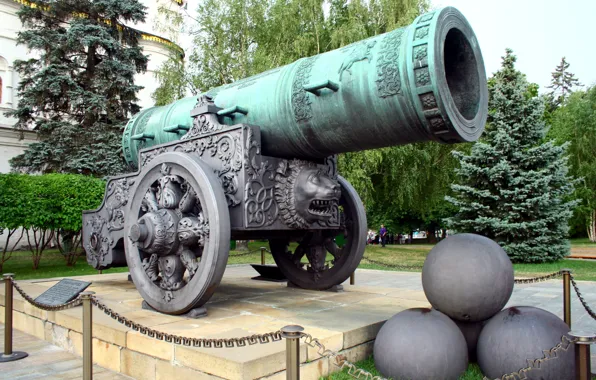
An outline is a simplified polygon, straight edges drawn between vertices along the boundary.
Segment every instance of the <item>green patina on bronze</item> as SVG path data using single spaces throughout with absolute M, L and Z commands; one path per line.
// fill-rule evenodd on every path
M 226 124 L 248 123 L 260 126 L 264 155 L 289 158 L 318 159 L 335 154 L 431 140 L 448 143 L 476 140 L 481 134 L 486 118 L 487 91 L 484 65 L 475 35 L 462 14 L 454 8 L 447 7 L 418 17 L 411 25 L 315 56 L 207 91 L 224 111 L 220 121 Z M 123 149 L 126 160 L 135 167 L 140 149 L 180 139 L 192 125 L 191 111 L 197 103 L 197 97 L 189 97 L 166 106 L 147 109 L 134 116 L 127 125 L 123 137 Z

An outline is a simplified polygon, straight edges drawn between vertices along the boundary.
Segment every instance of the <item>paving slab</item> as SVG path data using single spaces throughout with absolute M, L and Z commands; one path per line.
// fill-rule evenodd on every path
M 196 319 L 162 314 L 141 308 L 142 299 L 132 283 L 127 280 L 127 273 L 74 277 L 92 283 L 88 290 L 96 292 L 97 299 L 124 317 L 163 333 L 190 338 L 234 338 L 277 331 L 286 325 L 297 324 L 304 326 L 306 332 L 319 339 L 330 348 L 350 355 L 358 360 L 366 358 L 371 352 L 371 344 L 384 321 L 397 312 L 409 307 L 428 306 L 422 293 L 397 274 L 402 288 L 384 287 L 372 284 L 352 287 L 342 292 L 311 291 L 289 287 L 285 284 L 251 280 L 255 274 L 250 266 L 228 266 L 224 279 L 207 305 L 207 317 Z M 159 341 L 126 327 L 94 308 L 94 357 L 100 364 L 134 378 L 157 379 L 168 373 L 192 373 L 207 379 L 244 379 L 277 378 L 285 373 L 285 341 L 239 348 L 206 348 L 177 345 L 172 342 Z M 82 307 L 54 312 L 40 312 L 15 294 L 14 311 L 16 326 L 50 342 L 72 354 L 81 355 L 82 332 Z M 318 356 L 315 350 L 301 343 L 301 361 L 308 378 L 317 378 L 337 369 Z M 27 292 L 36 295 L 55 284 L 59 279 L 18 281 Z M 0 288 L 0 304 L 4 303 L 3 288 Z
M 83 372 L 83 365 L 82 358 L 59 348 L 45 341 L 15 329 L 13 333 L 14 350 L 27 352 L 29 356 L 21 360 L 10 362 L 0 364 L 0 379 L 42 379 L 46 380 L 61 379 L 81 379 Z M 124 380 L 132 378 L 96 365 L 93 365 L 93 373 L 95 379 L 105 379 Z M 4 324 L 0 324 L 0 340 L 4 339 L 5 328 Z

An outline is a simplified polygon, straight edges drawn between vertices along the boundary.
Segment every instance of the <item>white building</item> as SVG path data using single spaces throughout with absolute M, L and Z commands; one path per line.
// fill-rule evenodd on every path
M 17 33 L 23 29 L 20 21 L 16 14 L 20 7 L 29 3 L 25 0 L 0 0 L 0 161 L 0 173 L 10 172 L 9 159 L 21 153 L 27 144 L 35 140 L 35 132 L 26 132 L 21 140 L 21 134 L 12 128 L 16 121 L 5 116 L 5 112 L 16 107 L 18 100 L 17 88 L 20 79 L 18 73 L 14 71 L 13 64 L 14 60 L 30 58 L 31 54 L 25 46 L 16 44 Z M 158 27 L 159 19 L 158 7 L 163 6 L 173 10 L 184 6 L 185 0 L 140 0 L 147 8 L 147 15 L 145 24 L 128 25 L 142 32 L 140 44 L 149 58 L 147 73 L 136 75 L 135 83 L 145 87 L 138 95 L 139 105 L 143 108 L 154 105 L 151 96 L 158 84 L 154 76 L 155 72 L 168 57 L 176 51 L 183 52 L 175 43 L 159 35 Z M 172 36 L 175 42 L 178 36 Z

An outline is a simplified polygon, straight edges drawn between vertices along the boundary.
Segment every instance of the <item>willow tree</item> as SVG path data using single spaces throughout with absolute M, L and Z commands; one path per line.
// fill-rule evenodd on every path
M 569 144 L 569 161 L 572 174 L 579 178 L 575 194 L 580 201 L 579 206 L 576 210 L 578 224 L 586 233 L 591 242 L 596 242 L 596 87 L 592 87 L 584 91 L 577 91 L 571 94 L 562 105 L 554 113 L 552 117 L 552 126 L 549 134 L 556 138 L 559 142 Z

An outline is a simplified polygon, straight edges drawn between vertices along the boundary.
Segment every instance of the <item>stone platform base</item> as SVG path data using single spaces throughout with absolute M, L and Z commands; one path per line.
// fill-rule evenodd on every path
M 302 325 L 307 333 L 319 339 L 327 348 L 339 351 L 351 361 L 363 360 L 371 354 L 375 335 L 389 317 L 406 308 L 430 306 L 421 291 L 402 291 L 392 288 L 344 285 L 344 292 L 322 292 L 288 288 L 286 284 L 250 280 L 254 273 L 248 266 L 227 267 L 223 281 L 206 307 L 208 316 L 198 319 L 165 315 L 142 309 L 142 299 L 132 283 L 127 281 L 127 273 L 74 277 L 92 283 L 88 290 L 95 292 L 98 299 L 120 314 L 139 323 L 160 331 L 189 337 L 230 338 L 275 331 L 284 326 L 294 324 Z M 135 378 L 147 380 L 160 379 L 285 379 L 285 341 L 239 348 L 200 348 L 186 347 L 149 338 L 118 323 L 94 307 L 93 312 L 93 337 L 94 363 Z M 14 328 L 38 337 L 78 355 L 82 355 L 82 307 L 56 312 L 45 312 L 30 305 L 15 292 L 14 307 Z M 303 343 L 301 347 L 301 378 L 306 380 L 319 378 L 339 369 L 328 360 L 320 358 L 316 351 Z M 24 291 L 35 297 L 56 283 L 56 279 L 19 281 Z M 4 287 L 0 285 L 0 303 L 4 305 Z M 4 323 L 4 306 L 0 308 L 0 322 Z M 19 341 L 14 341 L 13 348 L 19 351 Z

